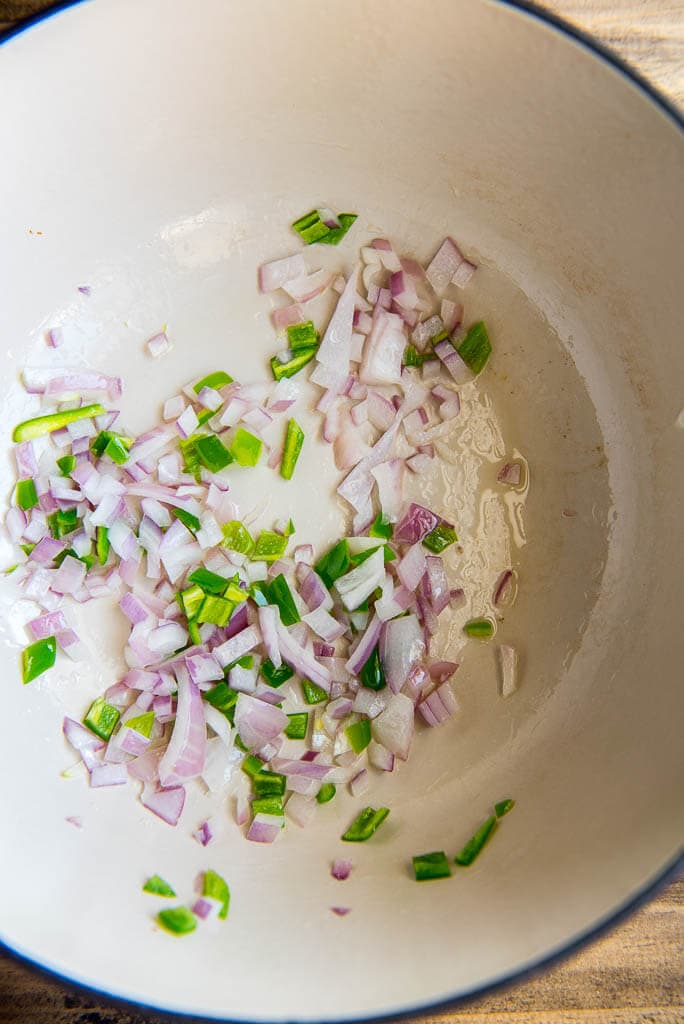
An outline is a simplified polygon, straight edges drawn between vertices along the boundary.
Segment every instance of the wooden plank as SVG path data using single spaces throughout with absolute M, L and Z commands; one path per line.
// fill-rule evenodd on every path
M 679 882 L 604 939 L 528 982 L 464 1004 L 452 1012 L 426 1018 L 426 1024 L 520 1024 L 576 1024 L 680 1024 L 684 1019 L 682 1000 L 681 951 L 684 932 L 684 881 Z M 0 1024 L 156 1024 L 160 1017 L 115 1009 L 86 994 L 68 991 L 57 983 L 37 975 L 23 965 L 8 960 L 0 961 Z
M 681 951 L 684 934 L 684 881 L 680 881 L 613 933 L 567 961 L 521 985 L 460 1006 L 456 1011 L 427 1018 L 427 1024 L 661 1024 L 684 1024 Z M 680 0 L 549 0 L 543 5 L 586 29 L 629 61 L 675 102 L 684 107 L 684 19 Z M 161 1024 L 169 1018 L 113 1008 L 96 997 L 70 990 L 9 959 L 0 959 L 0 1024 Z M 44 0 L 0 0 L 0 29 L 49 5 Z

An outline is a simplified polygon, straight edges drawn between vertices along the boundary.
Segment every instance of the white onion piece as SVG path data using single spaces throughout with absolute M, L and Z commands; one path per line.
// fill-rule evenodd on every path
M 261 292 L 270 292 L 276 290 L 289 281 L 306 274 L 307 270 L 303 255 L 300 252 L 295 255 L 266 263 L 260 266 L 258 273 L 258 282 Z
M 368 771 L 364 768 L 350 780 L 349 786 L 351 794 L 355 797 L 362 795 L 367 792 L 370 786 L 370 777 Z
M 499 653 L 501 677 L 501 696 L 505 698 L 513 694 L 517 689 L 517 674 L 518 658 L 517 651 L 514 646 L 501 644 L 499 647 Z
M 401 759 L 405 761 L 408 757 L 414 729 L 414 706 L 412 700 L 404 694 L 398 693 L 391 696 L 385 709 L 372 722 L 371 727 L 373 738 Z
M 363 357 L 359 372 L 359 378 L 364 383 L 373 385 L 398 383 L 401 379 L 402 361 L 407 342 L 406 333 L 403 322 L 399 316 L 380 309 L 377 313 L 374 325 L 366 340 Z
M 426 558 L 425 549 L 421 543 L 415 543 L 408 550 L 397 566 L 397 573 L 401 582 L 408 590 L 413 591 L 416 589 L 426 570 Z
M 403 499 L 403 483 L 405 468 L 405 460 L 396 458 L 373 467 L 370 471 L 377 484 L 380 507 L 384 518 L 391 523 L 397 522 L 400 516 Z
M 336 580 L 335 587 L 340 596 L 345 607 L 349 610 L 353 610 L 366 600 L 375 589 L 381 585 L 385 575 L 384 564 L 384 551 L 381 547 L 358 566 Z
M 176 671 L 176 678 L 178 689 L 178 700 L 176 717 L 171 738 L 159 765 L 159 777 L 162 785 L 168 787 L 201 774 L 204 765 L 206 736 L 206 730 L 203 703 L 199 690 L 183 666 L 179 666 Z
M 306 303 L 327 289 L 332 284 L 332 276 L 328 271 L 320 270 L 309 274 L 288 280 L 281 285 L 282 289 L 286 292 L 295 303 Z
M 125 764 L 98 764 L 92 767 L 90 774 L 90 786 L 94 788 L 101 787 L 125 784 L 128 780 L 128 772 Z
M 252 624 L 213 650 L 213 654 L 223 668 L 252 651 L 261 641 L 261 634 L 258 626 Z
M 380 647 L 380 655 L 388 685 L 395 694 L 401 691 L 413 666 L 422 660 L 426 652 L 423 630 L 416 616 L 411 614 L 385 623 L 381 636 Z
M 146 343 L 146 347 L 149 353 L 153 358 L 157 358 L 170 351 L 173 347 L 165 332 L 162 331 L 149 339 Z
M 315 814 L 317 805 L 311 798 L 299 793 L 293 793 L 289 798 L 285 806 L 285 813 L 287 817 L 301 827 L 305 827 L 311 820 Z

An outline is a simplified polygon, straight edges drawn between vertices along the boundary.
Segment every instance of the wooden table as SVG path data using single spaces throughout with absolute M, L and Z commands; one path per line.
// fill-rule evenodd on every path
M 684 993 L 682 987 L 682 941 L 684 937 L 684 881 L 679 881 L 606 938 L 540 976 L 517 987 L 462 1005 L 458 1011 L 427 1020 L 444 1024 L 578 1024 L 682 1024 L 684 1020 Z M 548 0 L 540 4 L 587 30 L 614 49 L 680 107 L 684 107 L 684 6 L 682 0 Z M 67 989 L 10 960 L 0 958 L 0 1024 L 156 1024 L 162 1017 L 115 1008 L 89 995 Z M 44 0 L 0 0 L 0 30 L 50 4 Z

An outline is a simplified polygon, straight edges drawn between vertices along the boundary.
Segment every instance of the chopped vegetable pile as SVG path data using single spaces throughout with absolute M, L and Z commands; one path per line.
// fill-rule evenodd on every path
M 172 826 L 179 822 L 189 781 L 200 776 L 211 791 L 219 793 L 236 770 L 244 783 L 236 795 L 235 818 L 252 842 L 272 843 L 289 820 L 303 827 L 344 785 L 361 797 L 376 772 L 388 772 L 409 755 L 417 722 L 437 728 L 458 708 L 450 682 L 458 664 L 430 659 L 430 644 L 441 616 L 464 601 L 463 590 L 451 579 L 442 554 L 458 542 L 457 525 L 403 496 L 405 473 L 426 473 L 435 459 L 434 440 L 447 434 L 461 408 L 458 388 L 483 370 L 493 350 L 484 322 L 462 327 L 463 307 L 457 298 L 476 270 L 448 238 L 425 269 L 379 238 L 361 250 L 361 261 L 347 277 L 307 269 L 302 252 L 264 265 L 258 271 L 261 291 L 288 295 L 272 316 L 285 344 L 271 357 L 269 382 L 241 383 L 223 369 L 204 375 L 164 402 L 162 423 L 135 437 L 127 431 L 117 408 L 123 381 L 88 369 L 26 369 L 24 387 L 43 401 L 42 411 L 14 428 L 17 486 L 5 526 L 24 554 L 15 571 L 24 594 L 43 609 L 27 626 L 32 641 L 22 654 L 23 681 L 28 684 L 50 669 L 61 654 L 82 659 L 85 648 L 68 619 L 68 606 L 115 594 L 131 629 L 123 654 L 130 669 L 76 718 L 64 718 L 64 736 L 82 759 L 93 787 L 140 782 L 143 806 Z M 240 473 L 265 464 L 287 481 L 296 480 L 300 453 L 313 443 L 291 414 L 305 366 L 318 388 L 323 439 L 343 476 L 337 492 L 351 509 L 352 530 L 325 550 L 315 551 L 287 517 L 257 532 L 235 502 Z M 220 877 L 207 871 L 204 892 L 195 906 L 161 910 L 158 921 L 173 933 L 191 932 L 216 903 L 226 916 L 229 890 Z M 292 225 L 305 243 L 338 244 L 357 217 L 317 208 Z M 368 841 L 390 812 L 388 808 L 364 808 L 341 838 L 348 842 Z M 316 326 L 304 309 L 312 298 L 331 288 L 340 295 L 327 326 Z M 416 878 L 440 877 L 451 872 L 442 854 L 416 857 Z M 457 856 L 458 863 L 470 863 L 496 823 L 495 814 Z M 515 650 L 501 647 L 504 693 L 515 690 Z M 484 617 L 466 623 L 465 634 L 485 641 L 493 635 L 496 623 Z M 172 348 L 164 331 L 149 340 L 148 351 L 156 358 Z M 154 875 L 145 891 L 173 897 L 169 885 Z M 514 464 L 507 465 L 502 483 L 519 486 Z M 213 838 L 208 822 L 194 836 L 204 846 Z M 500 584 L 502 602 L 511 594 L 512 572 Z

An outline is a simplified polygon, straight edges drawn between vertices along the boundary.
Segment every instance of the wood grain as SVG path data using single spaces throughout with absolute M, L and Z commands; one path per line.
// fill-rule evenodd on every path
M 607 1024 L 684 1024 L 684 992 L 682 984 L 682 942 L 684 938 L 684 881 L 679 881 L 608 936 L 569 959 L 526 983 L 459 1006 L 454 1012 L 426 1018 L 426 1024 Z M 542 5 L 591 33 L 640 71 L 674 103 L 684 109 L 684 7 L 681 0 L 550 0 Z M 0 1024 L 156 1024 L 166 1019 L 152 1014 L 113 1007 L 93 996 L 67 988 L 6 957 L 0 960 Z M 42 0 L 0 0 L 0 30 L 50 5 Z

